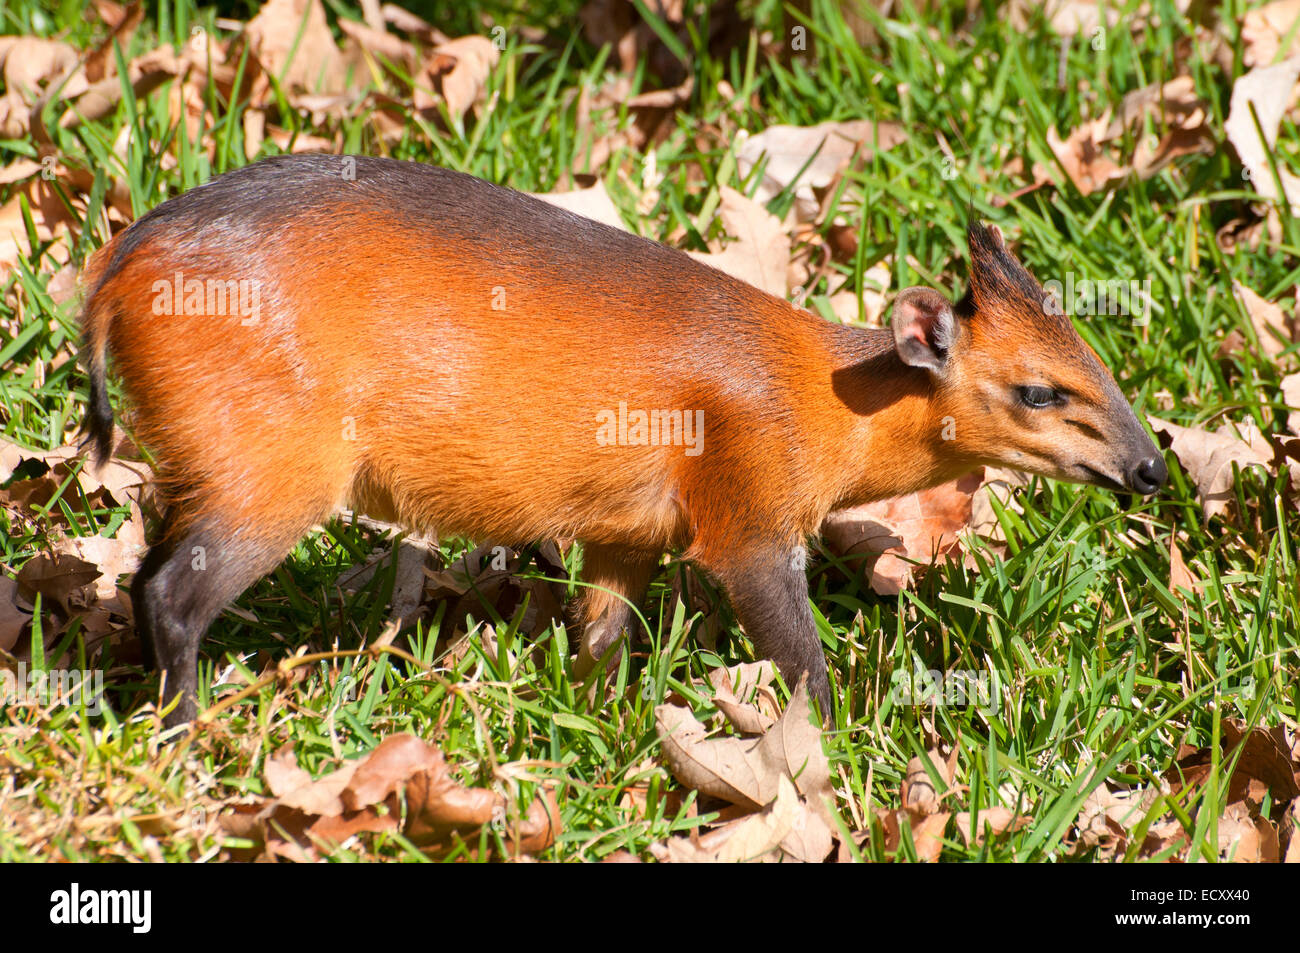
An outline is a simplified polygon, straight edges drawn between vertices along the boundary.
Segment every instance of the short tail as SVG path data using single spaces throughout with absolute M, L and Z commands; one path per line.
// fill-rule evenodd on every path
M 112 308 L 102 292 L 105 267 L 110 259 L 107 246 L 91 258 L 82 277 L 88 292 L 82 316 L 82 361 L 89 378 L 89 399 L 80 446 L 83 450 L 90 447 L 95 465 L 100 466 L 110 457 L 113 447 L 114 423 L 113 410 L 109 399 L 106 375 L 107 346 L 109 325 L 112 319 Z
M 113 410 L 108 396 L 104 352 L 88 354 L 89 402 L 84 427 L 85 433 L 81 441 L 82 450 L 90 445 L 95 466 L 102 466 L 112 453 L 114 425 Z

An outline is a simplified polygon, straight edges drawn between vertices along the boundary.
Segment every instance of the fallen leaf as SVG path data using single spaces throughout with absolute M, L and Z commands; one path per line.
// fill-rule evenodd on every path
M 1246 434 L 1244 440 L 1234 425 L 1229 423 L 1212 432 L 1197 428 L 1185 428 L 1148 415 L 1148 421 L 1154 430 L 1172 436 L 1171 447 L 1182 465 L 1197 486 L 1198 499 L 1203 507 L 1205 521 L 1226 512 L 1235 498 L 1233 470 L 1234 463 L 1239 469 L 1257 465 L 1268 470 L 1273 458 L 1272 449 L 1258 431 L 1241 425 Z
M 791 834 L 803 807 L 789 779 L 780 777 L 773 800 L 758 812 L 722 825 L 694 841 L 690 837 L 680 836 L 671 838 L 663 844 L 651 845 L 650 850 L 663 863 L 733 863 L 765 860 L 779 861 L 781 843 Z
M 268 788 L 281 805 L 311 814 L 337 816 L 345 810 L 341 796 L 360 763 L 354 760 L 347 761 L 337 770 L 317 780 L 298 765 L 293 747 L 290 743 L 282 747 L 265 762 L 264 775 Z
M 1234 291 L 1246 312 L 1255 330 L 1261 349 L 1268 358 L 1275 360 L 1294 341 L 1293 322 L 1285 316 L 1280 306 L 1267 301 L 1239 281 L 1234 280 L 1233 285 Z M 1294 354 L 1290 360 L 1294 364 Z
M 589 187 L 570 191 L 547 193 L 531 193 L 535 197 L 555 206 L 624 231 L 629 231 L 622 217 L 605 188 L 603 181 L 599 180 Z
M 927 754 L 932 765 L 939 775 L 943 790 L 936 791 L 933 780 L 922 758 L 918 756 L 910 759 L 900 790 L 900 797 L 903 808 L 915 814 L 925 815 L 939 813 L 942 797 L 952 785 L 956 763 L 957 749 L 946 760 L 938 749 L 931 749 Z
M 1102 145 L 1110 123 L 1108 114 L 1078 126 L 1065 140 L 1061 139 L 1054 125 L 1049 129 L 1046 136 L 1047 142 L 1079 193 L 1084 196 L 1107 188 L 1111 185 L 1122 180 L 1132 171 L 1131 167 L 1117 165 L 1107 154 Z
M 320 0 L 269 0 L 260 6 L 256 15 L 248 23 L 245 30 L 251 53 L 266 73 L 277 78 L 281 86 L 292 92 L 336 92 L 342 88 L 344 77 L 340 68 L 340 52 L 334 41 Z M 256 100 L 259 105 L 263 100 L 260 95 Z
M 1260 833 L 1245 804 L 1238 802 L 1229 805 L 1218 820 L 1218 853 L 1220 861 L 1242 863 L 1258 863 L 1263 859 L 1264 846 L 1261 840 Z
M 341 32 L 360 49 L 364 50 L 378 59 L 386 60 L 390 63 L 409 72 L 417 65 L 417 51 L 413 44 L 384 30 L 341 17 L 337 21 Z
M 1271 66 L 1278 58 L 1284 58 L 1300 53 L 1300 38 L 1295 30 L 1295 24 L 1300 18 L 1300 0 L 1277 0 L 1246 12 L 1240 24 L 1240 34 L 1243 48 L 1242 59 L 1246 67 Z M 1281 44 L 1286 39 L 1289 45 L 1284 51 Z
M 986 466 L 983 470 L 983 480 L 979 488 L 972 497 L 971 506 L 970 531 L 975 535 L 994 544 L 1005 542 L 1005 534 L 994 509 L 992 498 L 996 497 L 1003 509 L 1013 513 L 1023 513 L 1023 504 L 1014 491 L 1029 484 L 1029 476 L 1021 471 Z
M 1184 593 L 1190 593 L 1194 596 L 1199 595 L 1203 590 L 1204 586 L 1190 572 L 1179 549 L 1175 535 L 1171 532 L 1170 539 L 1170 579 L 1169 590 L 1185 600 L 1189 597 Z
M 29 606 L 34 605 L 36 595 L 40 594 L 45 607 L 56 607 L 67 617 L 94 604 L 94 584 L 100 575 L 100 570 L 92 564 L 72 556 L 39 554 L 26 562 L 16 576 L 19 597 Z
M 941 855 L 943 844 L 943 834 L 952 815 L 948 812 L 924 814 L 902 809 L 893 810 L 883 809 L 877 811 L 875 818 L 880 825 L 883 851 L 888 855 L 896 855 L 902 846 L 904 831 L 908 832 L 919 862 L 936 862 Z M 860 832 L 859 837 L 865 839 L 866 832 Z
M 1288 826 L 1290 830 L 1290 836 L 1282 862 L 1289 863 L 1300 863 L 1300 798 L 1292 801 L 1291 809 L 1287 817 Z
M 1032 822 L 1033 818 L 1016 814 L 1006 807 L 996 806 L 978 811 L 974 813 L 974 831 L 973 840 L 976 845 L 982 845 L 989 834 L 999 835 L 1018 830 Z M 970 845 L 972 841 L 972 812 L 957 812 L 954 816 L 957 829 L 966 843 Z
M 1283 378 L 1281 382 L 1281 390 L 1283 401 L 1288 408 L 1287 425 L 1292 434 L 1300 435 L 1300 373 L 1293 373 Z
M 925 565 L 955 550 L 959 545 L 959 533 L 971 524 L 973 496 L 983 483 L 982 473 L 976 472 L 945 484 L 902 497 L 879 501 L 830 513 L 822 527 L 822 534 L 828 546 L 839 555 L 867 555 L 880 554 L 873 567 L 871 587 L 881 595 L 896 595 L 911 584 L 915 568 L 913 560 Z
M 776 695 L 772 688 L 776 673 L 774 665 L 768 660 L 754 663 L 742 663 L 726 668 L 720 667 L 709 671 L 709 681 L 714 690 L 714 702 L 737 731 L 746 734 L 762 734 L 775 724 L 779 711 Z
M 656 726 L 667 764 L 674 777 L 683 785 L 752 810 L 759 810 L 775 798 L 779 777 L 793 778 L 799 791 L 815 807 L 833 797 L 829 774 L 829 766 L 822 748 L 820 727 L 812 724 L 805 677 L 797 687 L 782 718 L 759 739 L 708 738 L 705 726 L 695 719 L 689 709 L 668 704 L 655 707 Z
M 1252 794 L 1251 783 L 1257 781 L 1270 791 L 1276 803 L 1285 803 L 1300 796 L 1300 780 L 1296 776 L 1300 766 L 1293 758 L 1281 725 L 1268 729 L 1257 727 L 1247 730 L 1242 722 L 1230 719 L 1222 722 L 1221 737 L 1221 758 L 1225 759 L 1241 747 L 1236 766 L 1228 781 L 1228 802 L 1258 800 L 1263 791 Z M 1212 751 L 1207 747 L 1186 752 L 1164 775 L 1174 791 L 1201 785 L 1206 779 L 1213 766 Z
M 787 293 L 787 268 L 790 258 L 791 243 L 778 218 L 766 210 L 762 205 L 727 186 L 720 186 L 719 216 L 727 233 L 736 238 L 722 250 L 707 253 L 689 251 L 690 257 L 783 299 Z
M 1077 837 L 1073 852 L 1076 856 L 1094 850 L 1098 860 L 1111 860 L 1126 855 L 1133 834 L 1162 794 L 1169 792 L 1169 785 L 1159 787 L 1114 791 L 1103 784 L 1093 790 L 1085 801 L 1075 822 Z M 1150 857 L 1170 849 L 1183 850 L 1188 844 L 1186 833 L 1176 819 L 1170 815 L 1152 820 L 1137 854 L 1142 857 Z
M 821 209 L 815 190 L 826 188 L 859 154 L 865 162 L 870 160 L 876 147 L 887 150 L 905 140 L 906 135 L 900 125 L 890 122 L 874 123 L 868 119 L 844 122 L 826 122 L 807 127 L 774 124 L 755 135 L 747 136 L 737 152 L 737 167 L 742 178 L 747 178 L 752 170 L 765 160 L 762 177 L 754 199 L 764 204 L 794 184 L 796 221 L 814 222 Z
M 131 528 L 129 523 L 112 539 L 101 535 L 78 537 L 63 537 L 53 544 L 54 552 L 73 556 L 98 569 L 100 575 L 95 584 L 95 598 L 100 605 L 116 604 L 119 596 L 117 580 L 123 575 L 134 574 L 147 548 L 143 538 L 143 527 L 137 524 L 134 533 L 123 530 Z
M 477 35 L 469 35 L 450 40 L 435 47 L 421 72 L 432 79 L 446 106 L 448 114 L 454 119 L 459 119 L 480 96 L 491 72 L 499 60 L 500 52 L 489 38 Z M 423 111 L 435 108 L 436 102 L 423 87 L 417 84 L 414 99 L 415 108 Z
M 357 833 L 399 829 L 417 845 L 444 846 L 457 836 L 469 841 L 483 825 L 496 824 L 514 852 L 534 853 L 551 845 L 561 826 L 554 792 L 546 788 L 532 801 L 522 818 L 510 818 L 505 797 L 491 790 L 463 787 L 451 776 L 441 750 L 412 735 L 400 734 L 384 738 L 376 748 L 360 758 L 347 760 L 338 769 L 316 779 L 298 766 L 291 746 L 286 746 L 266 761 L 265 778 L 272 796 L 221 819 L 226 831 L 254 840 L 268 856 L 300 861 L 316 860 L 319 844 L 339 843 Z M 406 800 L 404 812 L 398 798 Z
M 1282 200 L 1270 169 L 1269 158 L 1275 147 L 1279 125 L 1300 74 L 1300 56 L 1295 56 L 1273 66 L 1255 68 L 1238 78 L 1233 85 L 1229 114 L 1225 124 L 1226 137 L 1236 150 L 1252 189 L 1265 199 Z M 1278 175 L 1293 215 L 1300 215 L 1300 178 L 1279 164 Z M 1259 123 L 1258 131 L 1250 109 L 1252 103 Z
M 16 646 L 26 626 L 30 624 L 34 614 L 20 607 L 16 601 L 18 594 L 18 582 L 8 576 L 0 576 L 0 652 L 10 652 Z

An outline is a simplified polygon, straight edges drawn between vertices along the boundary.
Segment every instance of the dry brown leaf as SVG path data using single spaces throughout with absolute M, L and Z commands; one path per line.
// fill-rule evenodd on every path
M 791 243 L 778 218 L 769 212 L 759 203 L 725 185 L 720 187 L 719 215 L 727 234 L 736 237 L 723 250 L 708 253 L 688 252 L 695 259 L 783 299 L 787 293 L 787 267 L 789 263 Z
M 918 860 L 922 862 L 937 862 L 941 855 L 943 844 L 943 835 L 951 816 L 951 812 L 938 812 L 921 816 L 910 815 L 913 843 L 916 850 Z
M 1294 321 L 1285 316 L 1280 306 L 1266 300 L 1239 281 L 1234 280 L 1233 284 L 1234 292 L 1244 308 L 1255 330 L 1261 348 L 1267 357 L 1274 360 L 1294 341 Z M 1294 364 L 1294 355 L 1289 361 Z
M 409 72 L 417 65 L 417 51 L 413 44 L 378 28 L 341 17 L 337 21 L 342 33 L 360 49 L 365 51 L 377 59 L 381 58 Z M 350 58 L 346 52 L 344 58 Z
M 781 859 L 780 844 L 791 832 L 803 806 L 788 779 L 781 777 L 772 801 L 759 812 L 721 825 L 696 839 L 686 836 L 673 837 L 663 844 L 651 845 L 650 851 L 659 861 L 671 863 L 728 863 L 762 861 L 777 861 Z
M 18 591 L 18 584 L 16 580 L 7 576 L 0 576 L 0 651 L 9 652 L 16 646 L 26 626 L 30 624 L 34 614 L 17 605 Z
M 339 769 L 317 780 L 298 765 L 292 743 L 280 749 L 265 762 L 264 775 L 268 788 L 281 805 L 311 814 L 337 816 L 345 810 L 341 796 L 360 763 L 355 760 L 346 761 Z
M 36 230 L 37 240 L 42 243 L 68 236 L 71 228 L 81 223 L 70 214 L 54 187 L 57 183 L 47 180 L 42 176 L 28 179 L 10 191 L 11 198 L 0 209 L 0 270 L 12 268 L 21 257 L 30 257 L 31 253 L 26 225 L 23 217 L 21 199 L 26 198 Z M 47 260 L 54 260 L 61 266 L 69 259 L 70 253 L 65 241 L 46 251 Z M 84 213 L 84 200 L 77 196 L 72 198 L 72 204 L 78 213 Z
M 35 161 L 24 159 L 19 159 L 0 170 L 0 185 L 7 185 L 30 178 L 42 171 L 44 165 Z
M 834 845 L 830 829 L 825 822 L 797 792 L 793 783 L 783 776 L 778 779 L 776 794 L 771 803 L 756 813 L 718 825 L 712 830 L 696 837 L 682 836 L 670 838 L 666 843 L 650 845 L 650 852 L 663 862 L 692 863 L 778 862 L 783 861 L 819 863 L 826 859 Z
M 903 842 L 903 831 L 908 831 L 919 861 L 924 862 L 935 862 L 939 859 L 943 845 L 943 834 L 952 815 L 949 811 L 930 814 L 915 813 L 905 809 L 892 810 L 880 809 L 874 814 L 882 832 L 881 844 L 886 855 L 897 855 Z M 866 832 L 860 832 L 854 836 L 860 842 L 864 839 Z
M 427 46 L 447 41 L 447 37 L 419 16 L 396 4 L 386 3 L 381 6 L 381 13 L 385 22 L 389 25 L 403 32 L 419 38 Z
M 454 119 L 461 118 L 481 95 L 489 75 L 499 60 L 500 52 L 490 39 L 476 34 L 452 39 L 435 47 L 422 72 L 432 79 L 445 104 L 449 115 Z M 414 96 L 415 108 L 422 111 L 435 108 L 436 102 L 423 87 L 417 84 Z
M 774 665 L 768 660 L 752 663 L 741 663 L 727 668 L 719 667 L 709 672 L 709 681 L 714 690 L 714 702 L 733 726 L 743 734 L 761 734 L 771 728 L 779 715 L 779 706 L 772 686 L 776 673 Z
M 1128 852 L 1133 832 L 1146 817 L 1162 793 L 1168 793 L 1170 786 L 1162 783 L 1160 788 L 1113 791 L 1104 785 L 1093 790 L 1082 806 L 1075 825 L 1078 834 L 1073 853 L 1077 856 L 1094 849 L 1098 860 L 1111 860 Z M 1189 841 L 1182 826 L 1171 814 L 1153 820 L 1148 827 L 1138 855 L 1142 857 L 1150 857 L 1167 852 L 1171 848 L 1182 851 Z
M 550 846 L 559 830 L 559 814 L 553 791 L 545 790 L 531 803 L 523 818 L 510 819 L 505 798 L 493 791 L 463 787 L 451 777 L 441 751 L 411 734 L 388 736 L 370 754 L 345 762 L 335 771 L 315 780 L 297 765 L 291 746 L 283 748 L 266 762 L 265 777 L 273 796 L 221 820 L 226 831 L 257 840 L 268 856 L 303 861 L 317 859 L 316 843 L 339 843 L 357 832 L 395 830 L 400 818 L 405 820 L 403 833 L 418 845 L 443 845 L 455 836 L 468 836 L 487 824 L 498 824 L 515 852 L 532 853 Z M 407 810 L 403 813 L 398 799 L 404 796 Z
M 1076 188 L 1084 196 L 1107 188 L 1113 184 L 1122 180 L 1132 171 L 1131 167 L 1118 165 L 1108 156 L 1102 146 L 1109 126 L 1109 114 L 1079 125 L 1065 140 L 1061 139 L 1054 126 L 1047 131 L 1047 142 Z
M 859 298 L 847 284 L 843 289 L 831 295 L 829 301 L 832 312 L 842 323 L 876 328 L 883 327 L 882 319 L 888 303 L 888 294 L 892 281 L 892 270 L 887 262 L 881 261 L 863 273 L 863 289 L 861 297 L 861 314 L 859 310 Z
M 1198 498 L 1203 508 L 1207 524 L 1213 516 L 1225 513 L 1234 497 L 1233 464 L 1242 469 L 1251 466 L 1259 466 L 1269 470 L 1273 456 L 1272 448 L 1257 430 L 1241 425 L 1247 439 L 1242 439 L 1241 431 L 1229 422 L 1213 432 L 1197 428 L 1185 428 L 1148 415 L 1148 420 L 1155 431 L 1169 434 L 1172 439 L 1171 448 L 1196 485 Z
M 101 467 L 95 468 L 78 445 L 68 445 L 49 451 L 31 451 L 0 438 L 0 483 L 10 480 L 18 467 L 26 460 L 37 460 L 49 467 L 51 477 L 61 485 L 72 472 L 74 463 L 79 461 L 84 463 L 76 479 L 82 492 L 89 496 L 101 489 L 107 492 L 116 503 L 122 504 L 132 500 L 138 501 L 139 489 L 151 480 L 151 470 L 146 463 L 113 456 Z M 128 452 L 133 449 L 120 441 L 116 453 Z M 48 497 L 34 502 L 39 506 L 48 502 Z
M 1241 21 L 1240 31 L 1243 47 L 1243 62 L 1247 67 L 1270 66 L 1278 59 L 1300 54 L 1300 35 L 1293 31 L 1296 21 L 1300 19 L 1300 0 L 1276 0 L 1260 7 L 1247 11 Z M 1289 37 L 1289 46 L 1282 51 L 1282 41 Z
M 1279 125 L 1300 74 L 1300 56 L 1294 56 L 1274 66 L 1255 68 L 1237 79 L 1233 87 L 1228 118 L 1225 123 L 1225 131 L 1228 139 L 1235 148 L 1254 191 L 1266 199 L 1281 200 L 1269 164 L 1269 155 L 1274 151 Z M 1293 214 L 1300 215 L 1300 177 L 1279 166 L 1278 173 Z M 1259 122 L 1259 131 L 1249 108 L 1252 103 Z
M 1265 844 L 1247 806 L 1243 802 L 1231 803 L 1218 820 L 1218 849 L 1219 859 L 1224 862 L 1257 863 L 1264 859 L 1265 851 Z M 1204 857 L 1198 857 L 1197 861 L 1203 861 Z
M 1119 113 L 1100 137 L 1099 142 L 1114 142 L 1120 140 L 1128 129 L 1132 128 L 1137 138 L 1131 165 L 1138 176 L 1144 179 L 1152 177 L 1176 157 L 1189 154 L 1214 152 L 1216 147 L 1215 137 L 1208 124 L 1208 108 L 1196 93 L 1192 76 L 1183 75 L 1162 84 L 1152 84 L 1126 94 L 1119 108 Z M 1146 134 L 1142 120 L 1148 115 L 1152 117 L 1154 127 L 1165 131 L 1159 139 Z
M 143 19 L 144 12 L 140 0 L 134 0 L 129 7 L 109 12 L 116 22 L 110 25 L 110 34 L 88 55 L 84 65 L 86 77 L 91 83 L 116 75 L 116 66 L 114 50 L 115 43 L 125 53 L 129 48 L 130 40 Z
M 1009 809 L 1001 806 L 996 806 L 975 812 L 974 822 L 975 826 L 974 843 L 981 846 L 990 833 L 996 836 L 1017 830 L 1032 822 L 1032 817 L 1017 815 Z M 958 812 L 954 816 L 958 831 L 968 846 L 971 842 L 971 812 Z
M 84 70 L 78 67 L 78 54 L 72 47 L 58 40 L 23 36 L 2 36 L 0 40 L 0 61 L 3 65 L 4 94 L 0 101 L 0 135 L 6 138 L 22 138 L 32 131 L 39 144 L 48 140 L 34 111 L 46 95 L 54 96 L 56 86 L 60 97 L 76 96 L 87 86 Z
M 334 41 L 320 0 L 268 0 L 248 23 L 245 32 L 252 54 L 265 72 L 277 78 L 283 88 L 291 92 L 336 92 L 342 89 L 344 80 L 340 53 Z
M 976 472 L 942 485 L 902 497 L 875 502 L 831 513 L 823 524 L 822 534 L 829 547 L 838 554 L 881 554 L 873 566 L 872 588 L 881 595 L 895 595 L 911 584 L 915 567 L 910 560 L 918 561 L 923 565 L 959 547 L 959 533 L 971 524 L 973 496 L 983 483 L 982 473 Z
M 40 554 L 27 561 L 19 571 L 16 578 L 19 599 L 29 607 L 34 605 L 36 594 L 40 594 L 44 607 L 56 607 L 68 618 L 94 603 L 94 585 L 101 571 L 92 564 L 73 556 L 57 554 L 52 555 Z
M 1170 578 L 1169 585 L 1170 591 L 1184 600 L 1188 598 L 1183 590 L 1194 595 L 1199 595 L 1205 586 L 1192 575 L 1186 564 L 1174 534 L 1170 534 Z
M 1243 724 L 1235 720 L 1226 720 L 1222 723 L 1221 744 L 1221 758 L 1227 758 L 1241 744 L 1242 749 L 1234 770 L 1228 781 L 1228 801 L 1260 801 L 1263 788 L 1252 789 L 1252 782 L 1257 782 L 1269 791 L 1276 803 L 1285 803 L 1300 796 L 1299 763 L 1294 760 L 1281 725 L 1268 730 L 1260 726 L 1246 731 Z M 1175 791 L 1203 784 L 1213 765 L 1210 748 L 1188 749 L 1165 774 L 1165 778 Z
M 143 99 L 165 82 L 183 74 L 190 64 L 186 57 L 177 57 L 169 47 L 165 46 L 137 57 L 128 64 L 128 76 L 136 99 Z M 60 117 L 59 126 L 70 129 L 84 121 L 96 120 L 113 113 L 123 94 L 121 79 L 115 73 L 92 84 L 73 101 Z
M 590 187 L 562 192 L 544 193 L 531 193 L 536 197 L 550 204 L 570 212 L 625 231 L 629 230 L 605 188 L 603 180 L 598 180 Z
M 1292 801 L 1290 812 L 1287 817 L 1288 826 L 1290 830 L 1290 835 L 1283 861 L 1287 863 L 1300 863 L 1300 798 Z
M 17 38 L 7 46 L 3 62 L 3 77 L 6 91 L 20 95 L 28 105 L 34 104 L 41 96 L 45 87 L 49 84 L 56 81 L 75 68 L 79 61 L 79 55 L 75 48 L 61 41 L 39 37 L 23 36 Z
M 143 538 L 143 526 L 127 523 L 113 539 L 101 535 L 82 537 L 63 537 L 53 544 L 54 552 L 75 557 L 97 568 L 101 574 L 95 584 L 95 597 L 99 604 L 123 613 L 117 581 L 120 576 L 134 573 L 147 548 Z
M 687 708 L 666 704 L 655 707 L 656 726 L 667 764 L 674 777 L 684 785 L 751 810 L 758 810 L 773 801 L 780 776 L 793 778 L 800 793 L 829 819 L 828 801 L 833 801 L 828 762 L 822 748 L 820 727 L 812 723 L 805 678 L 800 681 L 782 718 L 764 735 L 756 740 L 730 737 L 707 738 L 707 730 Z
M 755 196 L 757 202 L 766 203 L 797 181 L 794 191 L 796 219 L 801 222 L 815 221 L 821 209 L 816 190 L 826 188 L 858 155 L 870 161 L 875 145 L 886 151 L 907 138 L 901 126 L 891 122 L 873 123 L 870 119 L 844 122 L 826 122 L 808 127 L 781 125 L 770 126 L 758 134 L 746 137 L 737 153 L 737 166 L 742 177 L 748 177 L 752 169 L 765 160 L 762 179 Z
M 288 130 L 278 127 L 268 127 L 266 131 L 267 137 L 282 151 L 294 154 L 321 153 L 333 153 L 336 149 L 334 141 L 326 138 L 314 135 L 301 133 L 294 134 Z
M 933 780 L 922 758 L 918 756 L 910 759 L 900 790 L 900 798 L 903 808 L 916 815 L 927 815 L 939 813 L 943 797 L 952 784 L 956 765 L 957 749 L 947 758 L 936 748 L 927 752 L 930 762 L 939 774 L 944 789 L 936 791 Z
M 410 734 L 399 734 L 387 738 L 358 765 L 347 785 L 340 791 L 340 800 L 344 809 L 353 811 L 381 803 L 391 795 L 399 791 L 403 783 L 416 771 L 441 771 L 443 767 L 442 753 L 439 749 Z
M 1287 425 L 1292 434 L 1300 435 L 1300 373 L 1294 373 L 1282 378 L 1281 387 L 1282 398 L 1285 404 L 1289 409 L 1287 417 Z

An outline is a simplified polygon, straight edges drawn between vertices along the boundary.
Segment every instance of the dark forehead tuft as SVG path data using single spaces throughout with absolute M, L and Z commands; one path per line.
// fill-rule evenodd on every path
M 1038 283 L 995 236 L 989 228 L 977 222 L 972 222 L 966 231 L 971 259 L 970 289 L 979 310 L 1028 309 L 1042 314 L 1045 293 Z
M 1013 339 L 1027 345 L 1032 342 L 1064 362 L 1081 362 L 1091 368 L 1096 362 L 1067 315 L 1046 305 L 1047 293 L 988 227 L 973 221 L 967 228 L 968 245 L 971 257 L 970 281 L 966 295 L 959 306 L 960 312 L 993 332 L 1013 335 Z

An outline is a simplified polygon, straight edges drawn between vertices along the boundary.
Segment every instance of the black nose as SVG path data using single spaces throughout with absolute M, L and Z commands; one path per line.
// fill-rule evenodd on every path
M 1139 462 L 1129 473 L 1129 481 L 1132 489 L 1142 495 L 1151 495 L 1165 483 L 1168 477 L 1167 468 L 1162 456 L 1153 456 Z

